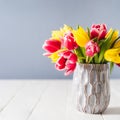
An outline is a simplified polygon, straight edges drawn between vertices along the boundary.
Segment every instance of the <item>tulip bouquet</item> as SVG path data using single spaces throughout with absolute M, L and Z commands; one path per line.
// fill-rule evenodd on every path
M 52 32 L 51 38 L 50 38 L 44 42 L 43 47 L 43 49 L 47 52 L 43 54 L 51 59 L 54 64 L 55 62 L 55 68 L 60 71 L 65 70 L 65 75 L 69 75 L 70 74 L 75 70 L 76 66 L 77 63 L 92 64 L 105 64 L 109 62 L 111 70 L 112 70 L 113 67 L 115 63 L 116 64 L 119 66 L 120 66 L 120 42 L 119 31 L 111 28 L 110 30 L 107 30 L 107 28 L 105 24 L 93 24 L 90 28 L 84 29 L 80 26 L 79 26 L 75 29 L 72 28 L 72 27 L 65 25 L 59 30 L 53 31 Z

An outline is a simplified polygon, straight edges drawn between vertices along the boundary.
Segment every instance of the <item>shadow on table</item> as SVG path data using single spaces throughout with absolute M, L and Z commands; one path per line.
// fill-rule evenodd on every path
M 108 107 L 107 110 L 103 113 L 104 115 L 107 114 L 111 115 L 109 114 L 114 115 L 120 115 L 120 106 L 116 107 Z

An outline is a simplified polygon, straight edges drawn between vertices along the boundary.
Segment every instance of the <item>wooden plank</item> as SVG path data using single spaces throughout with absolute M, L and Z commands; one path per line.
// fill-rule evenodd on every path
M 68 89 L 67 87 L 69 83 L 69 81 L 66 81 L 60 80 L 58 81 L 50 81 L 48 89 L 46 90 L 42 96 L 40 101 L 36 108 L 33 112 L 29 119 L 30 120 L 65 120 L 66 113 L 66 109 L 67 95 Z
M 6 108 L 7 106 L 15 96 L 20 89 L 22 89 L 23 85 L 21 81 L 17 80 L 19 81 L 11 80 L 0 80 L 0 113 L 3 109 L 4 111 L 5 106 Z
M 41 94 L 43 94 L 45 90 L 47 87 L 47 83 L 44 81 L 38 82 L 40 81 L 27 81 L 27 83 L 22 90 L 17 93 L 17 94 L 7 106 L 2 112 L 1 110 L 0 116 L 0 120 L 27 120 L 31 114 L 36 105 L 40 98 Z M 23 83 L 26 81 L 22 81 Z
M 71 107 L 71 89 L 71 82 L 73 81 L 52 81 L 50 85 L 46 92 L 43 95 L 38 105 L 34 111 L 33 112 L 29 119 L 30 120 L 81 120 L 79 119 L 85 120 L 89 120 L 87 119 L 94 120 L 103 120 L 102 116 L 100 115 L 93 115 L 81 113 L 74 108 L 73 107 L 71 111 Z
M 111 99 L 110 104 L 107 110 L 101 115 L 95 115 L 82 113 L 76 110 L 75 106 L 73 106 L 72 95 L 71 96 L 72 81 L 68 80 L 45 80 L 41 81 L 33 80 L 20 80 L 12 81 L 14 80 L 5 81 L 1 80 L 3 81 L 0 81 L 0 111 L 1 109 L 0 116 L 0 120 L 111 120 L 115 119 L 116 120 L 120 120 L 120 93 L 119 95 L 120 87 L 120 81 L 111 81 Z

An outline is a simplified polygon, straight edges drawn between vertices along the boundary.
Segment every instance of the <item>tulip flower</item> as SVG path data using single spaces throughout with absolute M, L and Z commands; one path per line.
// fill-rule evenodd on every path
M 76 67 L 76 63 L 91 64 L 105 64 L 110 62 L 110 70 L 113 66 L 114 63 L 120 67 L 120 40 L 119 31 L 111 28 L 111 29 L 107 31 L 107 28 L 105 24 L 94 24 L 90 27 L 92 28 L 87 28 L 87 30 L 83 29 L 82 27 L 78 26 L 77 29 L 73 29 L 72 27 L 65 25 L 61 28 L 58 30 L 52 31 L 52 33 L 51 38 L 45 41 L 42 47 L 46 52 L 44 55 L 51 59 L 52 63 L 55 63 L 55 68 L 58 70 L 65 71 L 65 75 L 69 75 L 70 74 L 74 71 Z
M 100 49 L 97 43 L 92 40 L 90 40 L 86 45 L 85 47 L 86 51 L 86 55 L 90 57 L 92 57 L 97 53 L 101 50 Z
M 76 66 L 77 58 L 77 56 L 73 53 L 70 51 L 66 51 L 62 53 L 61 52 L 60 57 L 57 61 L 55 65 L 56 69 L 59 70 L 65 70 L 65 75 L 67 75 L 71 74 L 74 70 Z
M 63 39 L 63 45 L 70 50 L 76 49 L 78 46 L 75 41 L 74 38 L 73 34 L 69 31 L 70 32 L 66 33 Z
M 61 27 L 60 30 L 58 30 L 52 31 L 52 38 L 50 39 L 54 39 L 61 40 L 62 37 L 64 37 L 64 34 L 69 31 L 72 31 L 72 27 L 68 26 L 69 25 L 64 25 L 62 29 Z
M 120 67 L 120 63 L 119 64 L 115 64 Z
M 72 32 L 74 36 L 76 43 L 81 47 L 85 47 L 86 43 L 89 41 L 89 37 L 86 31 L 81 27 L 80 26 L 77 30 L 73 30 Z
M 49 39 L 48 41 L 47 39 L 43 45 L 43 49 L 47 51 L 47 53 L 43 54 L 48 56 L 51 55 L 51 53 L 53 53 L 57 51 L 61 48 L 61 41 L 56 40 L 52 39 Z
M 105 24 L 94 24 L 91 26 L 90 35 L 91 39 L 96 38 L 100 39 L 98 40 L 104 39 L 107 33 L 107 29 Z
M 116 41 L 113 47 L 116 48 L 120 47 L 120 40 Z
M 109 61 L 119 64 L 120 62 L 120 47 L 118 48 L 109 49 L 105 52 L 104 56 L 107 61 Z

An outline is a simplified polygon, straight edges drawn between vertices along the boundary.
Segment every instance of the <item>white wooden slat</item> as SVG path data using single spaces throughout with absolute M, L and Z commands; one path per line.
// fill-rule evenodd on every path
M 2 112 L 1 110 L 0 116 L 0 120 L 25 120 L 29 119 L 29 117 L 34 109 L 36 105 L 39 100 L 42 93 L 44 93 L 44 91 L 47 87 L 47 83 L 43 81 L 39 82 L 40 81 L 27 81 L 27 83 L 22 90 L 17 93 L 17 94 L 7 106 Z M 24 84 L 24 81 L 23 82 Z
M 117 80 L 113 80 L 115 81 L 111 81 L 111 97 L 110 104 L 107 109 L 104 113 L 103 116 L 104 120 L 120 120 L 120 79 L 119 81 Z
M 85 114 L 78 111 L 72 106 L 71 90 L 72 86 L 72 80 L 37 80 L 8 80 L 0 80 L 0 120 L 115 120 L 120 120 L 120 93 L 119 95 L 120 87 L 120 81 L 118 80 L 111 81 L 111 99 L 110 104 L 108 108 L 104 113 L 105 114 L 99 115 Z
M 15 97 L 16 93 L 23 87 L 23 83 L 22 82 L 18 80 L 19 81 L 11 80 L 0 80 L 0 113 L 3 109 L 4 111 L 5 106 L 6 108 L 7 106 L 11 100 Z
M 48 91 L 45 91 L 41 98 L 41 99 L 38 105 L 34 111 L 33 112 L 29 119 L 30 120 L 65 120 L 66 110 L 67 95 L 68 89 L 67 87 L 69 83 L 68 81 L 58 80 L 60 81 L 51 81 L 47 90 Z

